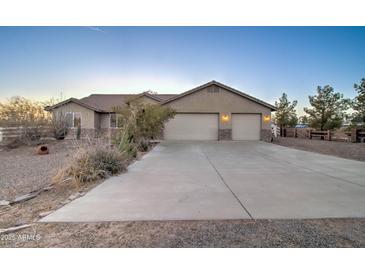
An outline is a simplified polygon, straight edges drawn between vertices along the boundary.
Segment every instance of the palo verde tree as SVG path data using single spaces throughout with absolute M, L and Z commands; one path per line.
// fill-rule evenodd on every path
M 329 130 L 341 127 L 342 122 L 346 115 L 346 111 L 350 104 L 350 99 L 343 99 L 343 94 L 334 91 L 334 90 L 331 86 L 327 85 L 323 87 L 317 86 L 317 94 L 313 96 L 309 96 L 310 108 L 304 108 L 304 110 L 308 116 L 308 119 L 310 127 L 321 130 Z
M 362 78 L 360 83 L 359 85 L 355 84 L 354 83 L 354 88 L 357 92 L 357 96 L 354 98 L 353 105 L 353 110 L 355 111 L 353 117 L 354 115 L 354 120 L 356 120 L 360 122 L 364 122 L 365 124 L 365 78 Z
M 274 120 L 277 125 L 282 129 L 282 128 L 290 126 L 291 127 L 296 125 L 298 121 L 298 120 L 295 108 L 297 104 L 297 101 L 295 100 L 292 102 L 289 101 L 286 93 L 283 93 L 281 97 L 279 98 L 279 102 L 275 101 L 275 106 L 277 109 Z
M 2 103 L 0 101 L 0 126 L 6 127 L 9 126 L 16 126 L 33 127 L 45 125 L 49 124 L 51 120 L 51 114 L 43 109 L 49 102 L 44 102 L 34 101 L 21 97 L 13 97 Z

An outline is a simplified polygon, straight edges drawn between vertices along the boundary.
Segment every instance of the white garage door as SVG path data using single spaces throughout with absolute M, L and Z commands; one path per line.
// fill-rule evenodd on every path
M 261 117 L 261 115 L 257 114 L 232 114 L 232 139 L 235 140 L 260 140 Z
M 168 121 L 165 126 L 164 135 L 165 140 L 218 140 L 218 114 L 176 114 L 174 118 Z

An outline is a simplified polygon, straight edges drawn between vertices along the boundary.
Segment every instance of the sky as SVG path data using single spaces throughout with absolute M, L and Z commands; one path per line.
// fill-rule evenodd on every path
M 218 81 L 273 104 L 283 92 L 287 93 L 290 100 L 298 99 L 298 109 L 300 114 L 302 107 L 308 105 L 308 95 L 314 95 L 317 86 L 330 85 L 347 97 L 352 98 L 356 95 L 352 85 L 365 77 L 365 27 L 0 27 L 0 100 L 16 96 L 39 100 L 75 97 L 81 98 L 92 93 L 137 93 L 150 90 L 162 93 L 180 93 L 212 80 Z

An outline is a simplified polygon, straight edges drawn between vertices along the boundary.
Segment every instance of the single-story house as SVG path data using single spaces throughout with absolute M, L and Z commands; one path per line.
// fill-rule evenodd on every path
M 175 117 L 167 122 L 162 137 L 167 140 L 269 140 L 271 136 L 271 112 L 277 110 L 274 106 L 214 80 L 180 94 L 155 94 L 144 92 L 133 98 L 148 104 L 159 104 L 172 107 L 176 112 Z M 80 99 L 71 98 L 45 109 L 57 115 L 61 113 L 65 116 L 67 125 L 71 132 L 76 126 L 81 124 L 81 134 L 95 136 L 109 132 L 117 127 L 117 116 L 112 110 L 116 107 L 122 107 L 131 98 L 131 94 L 93 94 L 87 97 Z

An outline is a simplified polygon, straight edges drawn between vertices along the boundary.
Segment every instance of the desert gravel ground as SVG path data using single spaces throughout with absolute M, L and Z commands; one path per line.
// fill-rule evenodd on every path
M 223 221 L 177 221 L 155 222 L 116 222 L 73 224 L 39 224 L 3 238 L 0 243 L 3 247 L 308 247 L 365 247 L 365 219 L 313 219 L 311 220 L 263 220 L 251 221 L 247 220 Z
M 345 158 L 355 160 L 361 161 L 365 161 L 365 143 L 355 143 L 335 141 L 330 141 L 310 139 L 306 139 L 287 137 L 278 137 L 273 139 L 273 143 L 279 145 L 294 148 L 300 150 L 308 151 L 313 152 Z
M 79 192 L 84 193 L 86 192 L 101 182 L 94 182 L 89 184 L 81 186 L 75 185 L 56 185 L 51 191 L 43 192 L 36 197 L 30 200 L 10 206 L 0 206 L 0 229 L 32 223 L 37 221 L 41 218 L 38 214 L 55 210 L 61 207 L 68 202 L 68 198 L 72 195 Z
M 15 149 L 3 149 L 0 153 L 0 200 L 4 199 L 6 200 L 13 199 L 15 196 L 25 194 L 32 191 L 37 190 L 50 184 L 52 175 L 64 164 L 72 153 L 75 146 L 74 142 L 67 140 L 56 142 L 48 144 L 50 152 L 48 155 L 38 155 L 35 153 L 36 147 L 23 146 Z
M 62 141 L 54 141 L 47 144 L 50 152 L 48 155 L 35 155 L 36 146 L 24 146 L 14 149 L 7 149 L 0 151 L 0 199 L 11 200 L 15 197 L 21 195 L 26 194 L 32 191 L 36 191 L 43 187 L 49 186 L 52 182 L 52 177 L 64 166 L 77 150 L 81 146 L 96 145 L 89 140 L 64 140 Z M 71 183 L 60 185 L 56 184 L 50 191 L 43 192 L 36 197 L 30 200 L 10 206 L 0 206 L 0 229 L 31 223 L 38 220 L 41 213 L 58 209 L 68 202 L 70 196 L 79 192 L 83 193 L 86 192 L 101 182 L 101 180 L 83 185 Z

